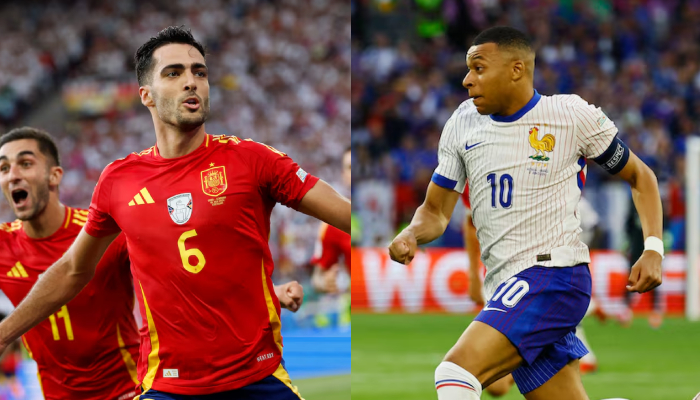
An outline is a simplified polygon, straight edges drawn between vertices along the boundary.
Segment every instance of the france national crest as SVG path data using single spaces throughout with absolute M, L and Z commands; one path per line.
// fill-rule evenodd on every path
M 183 193 L 171 197 L 167 199 L 168 212 L 173 221 L 177 224 L 181 225 L 185 223 L 189 220 L 192 213 L 193 202 L 191 193 Z

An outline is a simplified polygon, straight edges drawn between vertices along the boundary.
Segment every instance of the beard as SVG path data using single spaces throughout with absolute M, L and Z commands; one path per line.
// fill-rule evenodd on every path
M 45 209 L 48 203 L 50 190 L 49 187 L 49 182 L 48 177 L 43 185 L 37 185 L 36 196 L 32 198 L 32 207 L 28 210 L 23 211 L 19 212 L 15 210 L 16 218 L 22 221 L 28 221 L 33 219 L 42 213 Z M 28 196 L 31 197 L 31 193 L 28 193 Z M 11 197 L 9 201 L 12 201 Z
M 158 114 L 160 119 L 167 124 L 177 127 L 180 131 L 192 131 L 205 123 L 209 116 L 210 112 L 210 105 L 208 97 L 201 100 L 199 110 L 194 112 L 184 111 L 180 108 L 181 102 L 169 97 L 162 97 L 154 92 L 153 96 Z M 184 97 L 194 96 L 193 92 Z

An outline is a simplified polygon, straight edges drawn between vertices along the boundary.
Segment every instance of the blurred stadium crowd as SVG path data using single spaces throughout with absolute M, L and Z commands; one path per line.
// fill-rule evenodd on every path
M 4 133 L 19 124 L 36 124 L 58 137 L 65 173 L 60 192 L 63 203 L 87 208 L 97 179 L 105 166 L 116 159 L 152 146 L 155 140 L 150 113 L 140 104 L 132 57 L 139 46 L 166 26 L 183 24 L 192 29 L 195 38 L 207 46 L 211 91 L 211 113 L 207 128 L 209 134 L 234 135 L 266 143 L 287 153 L 307 171 L 326 180 L 347 196 L 350 190 L 341 184 L 341 156 L 348 143 L 348 129 L 350 117 L 350 23 L 349 4 L 342 0 L 158 0 L 145 2 L 136 0 L 32 1 L 4 1 L 0 11 L 0 100 L 0 131 Z M 280 206 L 273 214 L 272 248 L 278 262 L 279 280 L 295 276 L 311 256 L 318 226 L 316 221 Z M 0 202 L 0 220 L 7 221 L 15 218 L 4 203 Z
M 533 39 L 537 53 L 535 87 L 541 94 L 573 93 L 598 106 L 617 124 L 620 136 L 656 173 L 660 182 L 664 204 L 666 245 L 674 249 L 683 249 L 685 209 L 684 199 L 685 141 L 689 136 L 700 134 L 700 1 L 620 0 L 577 1 L 573 0 L 416 0 L 409 2 L 386 0 L 353 0 L 352 83 L 353 192 L 356 224 L 365 226 L 359 244 L 385 246 L 397 229 L 408 223 L 416 207 L 422 203 L 425 191 L 437 162 L 437 146 L 443 124 L 469 93 L 460 84 L 466 73 L 465 56 L 472 40 L 480 30 L 496 25 L 509 25 L 527 32 Z M 619 184 L 602 170 L 589 164 L 589 174 L 584 194 L 603 218 L 593 248 L 624 248 L 623 229 L 626 215 L 618 216 L 620 209 L 628 210 L 631 201 Z M 436 244 L 461 246 L 461 236 L 449 233 Z M 378 193 L 391 186 L 390 200 L 383 201 Z M 389 231 L 380 227 L 386 224 L 393 226 Z

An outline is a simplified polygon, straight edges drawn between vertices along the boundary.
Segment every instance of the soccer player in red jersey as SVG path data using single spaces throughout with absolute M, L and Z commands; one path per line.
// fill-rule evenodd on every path
M 70 302 L 57 305 L 52 309 L 53 313 L 24 335 L 23 341 L 31 357 L 37 362 L 39 379 L 46 400 L 104 400 L 131 399 L 138 393 L 135 389 L 138 384 L 135 360 L 138 360 L 139 334 L 133 314 L 134 293 L 124 235 L 120 235 L 109 247 L 97 267 L 90 283 Z M 0 224 L 0 288 L 16 306 L 26 296 L 41 274 L 67 251 L 87 220 L 88 211 L 62 205 L 58 198 L 58 190 L 63 174 L 54 140 L 45 132 L 27 127 L 13 130 L 0 138 L 0 183 L 4 194 L 18 218 L 14 223 Z
M 311 262 L 314 266 L 314 271 L 312 277 L 312 283 L 317 291 L 331 293 L 337 293 L 338 289 L 336 281 L 338 272 L 340 257 L 343 256 L 343 262 L 349 273 L 350 271 L 351 238 L 349 234 L 325 223 L 321 223 L 313 259 Z M 351 149 L 347 148 L 343 155 L 343 183 L 349 188 L 351 184 Z
M 268 243 L 270 212 L 277 202 L 324 221 L 350 233 L 350 202 L 326 183 L 308 174 L 281 151 L 257 142 L 230 137 L 212 137 L 205 132 L 204 123 L 209 113 L 209 86 L 204 48 L 184 28 L 168 27 L 137 50 L 136 58 L 140 100 L 150 111 L 155 125 L 156 145 L 140 153 L 118 160 L 106 167 L 94 191 L 87 223 L 67 253 L 46 272 L 21 304 L 0 325 L 0 349 L 45 318 L 78 293 L 94 275 L 94 268 L 104 251 L 121 231 L 126 237 L 134 281 L 145 326 L 142 332 L 138 374 L 144 393 L 140 400 L 187 399 L 209 394 L 206 399 L 288 400 L 301 398 L 283 366 L 280 327 L 280 305 L 270 279 L 274 267 Z

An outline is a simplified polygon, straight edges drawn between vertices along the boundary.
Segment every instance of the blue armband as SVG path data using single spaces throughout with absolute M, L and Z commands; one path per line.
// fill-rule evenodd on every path
M 630 151 L 627 145 L 616 136 L 613 140 L 608 149 L 599 156 L 593 159 L 599 165 L 610 174 L 617 174 L 622 170 L 629 160 Z

